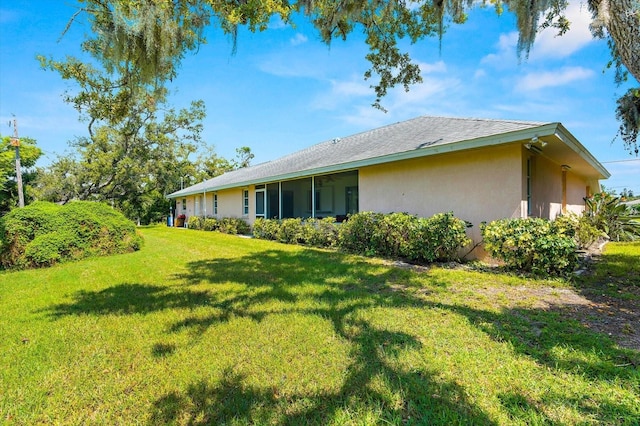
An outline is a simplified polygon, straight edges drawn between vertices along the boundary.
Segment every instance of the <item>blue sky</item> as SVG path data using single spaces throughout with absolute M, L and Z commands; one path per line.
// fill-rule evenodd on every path
M 630 86 L 615 87 L 612 70 L 604 70 L 610 56 L 606 43 L 592 38 L 588 28 L 590 17 L 585 6 L 573 2 L 567 10 L 573 28 L 562 38 L 547 30 L 539 35 L 527 61 L 518 61 L 514 17 L 507 13 L 498 17 L 492 8 L 474 9 L 465 25 L 450 25 L 443 37 L 441 49 L 436 37 L 407 47 L 423 71 L 424 82 L 406 93 L 401 88 L 390 92 L 383 101 L 387 114 L 372 108 L 374 93 L 362 76 L 369 66 L 364 58 L 367 51 L 359 33 L 347 42 L 336 41 L 329 47 L 321 43 L 316 33 L 300 19 L 295 29 L 274 21 L 269 30 L 259 33 L 239 32 L 237 53 L 233 56 L 231 40 L 215 28 L 209 29 L 207 44 L 184 60 L 179 76 L 172 84 L 171 103 L 178 108 L 186 106 L 194 99 L 204 99 L 207 109 L 203 137 L 222 156 L 232 159 L 238 146 L 250 146 L 255 154 L 254 164 L 272 159 L 334 137 L 341 137 L 422 115 L 432 115 L 562 122 L 609 170 L 613 176 L 603 184 L 618 191 L 628 188 L 640 194 L 640 161 L 625 151 L 619 139 L 612 142 L 618 127 L 615 117 L 615 100 Z M 63 91 L 74 88 L 54 73 L 41 70 L 35 56 L 39 54 L 61 59 L 68 55 L 79 55 L 79 43 L 89 26 L 77 24 L 60 40 L 66 23 L 76 10 L 76 1 L 14 0 L 0 5 L 0 135 L 13 133 L 7 123 L 15 114 L 21 136 L 34 137 L 47 154 L 39 164 L 45 165 L 67 149 L 67 141 L 86 134 L 86 124 L 79 121 L 77 112 L 62 100 Z

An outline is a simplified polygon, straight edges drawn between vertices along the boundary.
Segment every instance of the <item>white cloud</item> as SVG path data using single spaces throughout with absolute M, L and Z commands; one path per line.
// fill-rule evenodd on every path
M 280 16 L 275 15 L 277 16 L 272 17 L 267 27 L 271 30 L 283 29 L 289 27 L 289 25 L 280 18 Z
M 483 78 L 487 76 L 487 72 L 484 69 L 480 68 L 475 71 L 473 79 L 479 79 Z
M 548 58 L 563 58 L 569 56 L 582 48 L 588 44 L 594 41 L 593 37 L 589 29 L 589 25 L 592 20 L 591 14 L 588 10 L 586 4 L 574 1 L 568 5 L 565 16 L 570 21 L 570 29 L 563 36 L 557 36 L 557 29 L 551 28 L 547 28 L 537 35 L 529 57 L 530 61 Z
M 296 33 L 296 35 L 292 38 L 290 40 L 291 45 L 295 46 L 306 43 L 308 40 L 308 39 L 305 35 L 300 33 Z
M 514 31 L 509 33 L 500 35 L 497 45 L 497 52 L 484 56 L 479 63 L 493 66 L 497 68 L 503 68 L 507 65 L 515 64 L 517 59 L 516 50 L 518 39 L 518 33 Z
M 348 104 L 352 102 L 354 98 L 369 96 L 373 98 L 374 92 L 366 81 L 361 76 L 353 75 L 345 80 L 329 80 L 330 88 L 319 95 L 312 101 L 312 107 L 317 109 L 332 110 Z
M 532 72 L 519 79 L 516 85 L 516 90 L 523 91 L 534 91 L 549 87 L 555 87 L 565 85 L 575 81 L 591 78 L 595 74 L 592 70 L 581 67 L 564 67 L 557 71 Z
M 284 53 L 272 55 L 261 60 L 257 65 L 260 70 L 266 73 L 279 77 L 296 77 L 320 79 L 326 74 L 327 65 L 326 64 L 327 60 L 313 62 L 308 60 L 308 58 L 300 56 L 292 58 Z
M 446 72 L 447 68 L 445 63 L 443 63 L 445 62 L 441 60 L 432 64 L 428 63 L 418 63 L 419 67 L 421 71 L 422 75 L 426 74 L 442 72 Z

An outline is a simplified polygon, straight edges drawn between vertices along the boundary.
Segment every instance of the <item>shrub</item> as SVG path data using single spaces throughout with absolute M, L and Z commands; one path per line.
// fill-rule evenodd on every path
M 640 238 L 640 218 L 633 215 L 630 209 L 624 204 L 622 204 L 622 198 L 605 192 L 600 192 L 586 199 L 586 209 L 584 215 L 591 225 L 605 233 L 608 238 L 614 241 L 633 241 Z
M 187 225 L 188 229 L 199 230 L 203 230 L 204 218 L 199 216 L 190 216 L 187 222 Z
M 334 217 L 328 217 L 321 219 L 308 219 L 303 222 L 303 233 L 304 243 L 316 247 L 331 247 L 336 244 L 338 237 L 338 227 L 336 224 Z
M 276 240 L 279 227 L 279 221 L 274 219 L 267 219 L 259 218 L 254 221 L 253 227 L 253 236 L 256 238 L 268 240 Z
M 120 213 L 108 206 L 100 203 L 76 201 L 63 206 L 45 202 L 37 202 L 20 209 L 15 209 L 0 220 L 0 235 L 2 235 L 2 245 L 0 249 L 0 261 L 5 268 L 16 268 L 48 266 L 71 259 L 78 259 L 95 255 L 105 255 L 136 250 L 141 247 L 142 241 L 133 224 Z
M 525 219 L 503 219 L 480 225 L 486 251 L 495 258 L 504 261 L 508 268 L 515 269 L 540 275 L 565 275 L 571 272 L 577 263 L 576 248 L 576 243 L 573 237 L 573 233 L 570 229 L 562 227 L 560 223 L 538 218 L 529 218 Z
M 305 241 L 304 236 L 304 228 L 302 223 L 302 219 L 298 218 L 288 218 L 282 220 L 278 230 L 276 236 L 277 241 L 284 243 L 291 244 L 303 243 Z
M 472 241 L 466 236 L 466 230 L 468 226 L 467 222 L 455 217 L 450 211 L 449 213 L 439 213 L 429 218 L 421 218 L 417 220 L 416 226 L 414 226 L 409 249 L 407 256 L 411 259 L 430 262 L 437 261 L 449 261 L 458 259 L 458 251 Z
M 309 218 L 304 220 L 291 218 L 282 220 L 257 218 L 254 223 L 253 228 L 253 236 L 260 239 L 275 240 L 285 243 L 294 244 L 305 244 L 317 247 L 331 247 L 336 243 L 338 236 L 338 227 L 335 223 L 335 218 L 331 217 L 321 219 Z
M 375 247 L 379 247 L 378 239 L 380 234 L 375 234 L 375 230 L 382 219 L 384 215 L 380 213 L 370 212 L 361 212 L 348 217 L 348 221 L 344 222 L 339 230 L 338 245 L 342 250 L 353 253 L 373 255 L 376 254 Z
M 249 234 L 251 230 L 250 227 L 245 220 L 238 218 L 223 218 L 218 221 L 218 230 L 223 233 L 235 235 L 238 234 Z
M 205 218 L 202 224 L 202 229 L 205 231 L 214 231 L 218 229 L 219 225 L 218 221 L 214 218 L 206 217 L 208 218 Z
M 330 247 L 337 246 L 342 250 L 347 252 L 368 255 L 376 255 L 395 258 L 404 258 L 416 261 L 456 260 L 459 249 L 471 242 L 466 235 L 467 224 L 450 213 L 437 214 L 430 218 L 421 218 L 405 213 L 384 214 L 371 212 L 361 212 L 349 217 L 348 221 L 337 225 L 334 217 L 319 219 L 286 219 L 280 220 L 259 218 L 254 222 L 253 231 L 254 237 L 292 244 L 305 244 L 317 247 Z
M 341 248 L 346 251 L 369 255 L 378 255 L 390 257 L 400 257 L 415 261 L 423 261 L 432 262 L 437 260 L 444 261 L 458 259 L 457 252 L 471 241 L 466 235 L 467 223 L 450 213 L 441 213 L 428 218 L 421 218 L 405 213 L 394 213 L 386 215 L 370 212 L 363 212 L 354 215 L 340 228 L 338 243 Z
M 605 235 L 602 231 L 598 230 L 585 215 L 580 216 L 574 213 L 569 213 L 564 215 L 558 216 L 555 220 L 556 225 L 561 233 L 573 237 L 578 247 L 582 249 L 586 249 Z

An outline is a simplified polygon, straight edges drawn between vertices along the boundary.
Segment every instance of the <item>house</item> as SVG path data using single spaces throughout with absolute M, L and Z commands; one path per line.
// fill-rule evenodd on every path
M 439 212 L 453 211 L 456 216 L 471 222 L 470 238 L 480 241 L 479 223 L 502 218 L 539 217 L 553 218 L 564 212 L 582 213 L 585 196 L 599 190 L 599 181 L 611 175 L 561 123 L 423 116 L 350 136 L 326 141 L 275 160 L 230 172 L 170 194 L 169 198 L 176 200 L 176 214 L 222 217 L 243 217 L 251 224 L 257 218 L 325 217 L 332 216 L 342 220 L 348 215 L 359 211 L 404 212 L 427 217 Z

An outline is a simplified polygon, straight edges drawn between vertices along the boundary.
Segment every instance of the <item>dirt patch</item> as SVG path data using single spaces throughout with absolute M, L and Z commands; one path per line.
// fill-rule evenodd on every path
M 494 287 L 489 286 L 484 288 L 474 289 L 475 293 L 486 296 L 489 301 L 493 300 L 502 307 L 513 308 L 524 307 L 556 311 L 569 318 L 574 319 L 593 331 L 606 334 L 621 347 L 640 351 L 640 287 L 625 288 L 625 294 L 618 297 L 600 293 L 597 286 L 581 289 L 527 286 L 508 287 L 504 286 Z M 578 274 L 589 274 L 594 262 L 598 262 L 604 243 L 598 242 L 582 254 Z M 399 268 L 410 269 L 419 273 L 428 271 L 431 267 L 398 261 L 388 263 Z M 457 268 L 473 270 L 478 268 L 456 263 L 438 265 L 447 268 Z M 481 269 L 485 272 L 498 271 L 495 265 Z
M 474 290 L 479 294 L 484 294 L 491 300 L 499 299 L 501 306 L 515 308 L 525 306 L 533 308 L 557 311 L 565 316 L 576 320 L 586 327 L 597 332 L 606 334 L 616 342 L 619 346 L 640 351 L 640 311 L 637 300 L 623 300 L 604 295 L 599 295 L 587 292 L 578 292 L 572 289 L 561 289 L 549 287 L 534 287 L 519 286 L 517 287 L 491 287 Z

